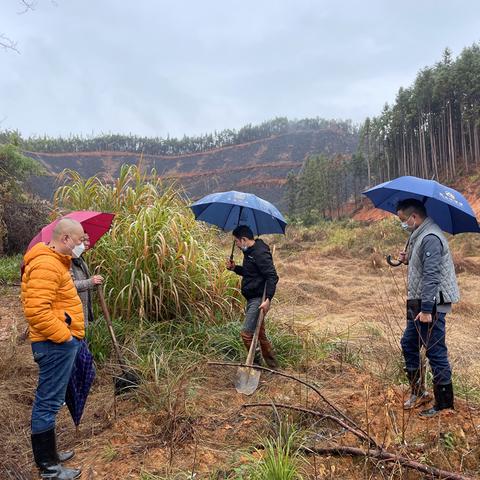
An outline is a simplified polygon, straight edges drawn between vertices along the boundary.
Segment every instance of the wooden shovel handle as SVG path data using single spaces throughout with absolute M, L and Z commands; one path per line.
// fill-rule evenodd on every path
M 97 290 L 99 300 L 102 310 L 111 338 L 119 363 L 123 365 L 124 364 L 123 357 L 121 353 L 119 345 L 114 332 L 113 326 L 110 315 L 104 296 L 103 290 L 101 286 L 102 285 L 98 285 Z
M 263 309 L 259 312 L 259 318 L 258 318 L 256 327 L 252 341 L 247 357 L 246 361 L 246 365 L 253 365 L 254 357 L 259 335 L 259 332 L 265 316 Z M 262 304 L 266 298 L 266 283 L 264 289 L 262 300 Z

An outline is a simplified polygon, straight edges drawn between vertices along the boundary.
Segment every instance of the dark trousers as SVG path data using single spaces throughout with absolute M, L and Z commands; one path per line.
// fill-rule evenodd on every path
M 422 346 L 426 348 L 426 355 L 429 361 L 433 374 L 435 384 L 440 385 L 445 385 L 451 383 L 451 369 L 448 358 L 448 352 L 445 340 L 445 313 L 438 313 L 432 323 L 423 323 L 412 318 L 407 318 L 407 325 L 401 340 L 402 351 L 405 359 L 406 369 L 412 371 L 420 368 L 420 350 Z

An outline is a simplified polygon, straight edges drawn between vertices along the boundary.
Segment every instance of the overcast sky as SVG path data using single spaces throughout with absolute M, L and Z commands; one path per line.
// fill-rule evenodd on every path
M 444 48 L 449 46 L 457 56 L 464 47 L 480 40 L 480 2 L 476 0 L 377 0 L 349 1 L 303 0 L 64 0 L 37 0 L 36 10 L 21 14 L 21 0 L 0 0 L 0 33 L 16 41 L 21 54 L 0 50 L 0 128 L 18 129 L 25 135 L 46 133 L 52 136 L 109 132 L 161 136 L 192 135 L 259 122 L 278 116 L 293 118 L 315 117 L 351 119 L 358 122 L 379 112 L 385 102 L 392 102 L 400 86 L 409 86 L 418 70 L 439 60 Z

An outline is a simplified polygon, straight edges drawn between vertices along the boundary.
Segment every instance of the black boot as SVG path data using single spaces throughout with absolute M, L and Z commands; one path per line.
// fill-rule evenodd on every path
M 408 410 L 416 408 L 430 401 L 431 397 L 425 389 L 424 387 L 425 383 L 424 378 L 420 369 L 415 370 L 406 370 L 407 377 L 411 388 L 411 394 L 409 398 L 405 401 L 403 406 L 404 410 Z
M 441 410 L 454 408 L 454 400 L 453 387 L 452 383 L 444 385 L 434 385 L 434 392 L 435 402 L 434 406 L 429 409 L 422 411 L 419 415 L 424 418 L 430 418 L 438 414 Z
M 63 467 L 59 461 L 59 457 L 56 448 L 55 428 L 48 431 L 31 435 L 32 447 L 35 462 L 40 471 L 41 477 L 43 479 L 60 480 L 73 480 L 79 477 L 82 471 L 78 469 L 72 469 Z

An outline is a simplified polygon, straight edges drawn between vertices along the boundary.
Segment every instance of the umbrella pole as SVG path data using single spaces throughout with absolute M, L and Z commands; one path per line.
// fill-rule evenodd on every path
M 233 261 L 234 256 L 235 242 L 235 238 L 233 241 L 232 248 L 230 256 L 230 261 Z M 237 228 L 240 224 L 240 222 L 242 211 L 243 211 L 243 207 L 240 207 L 239 210 L 239 214 L 237 224 Z

